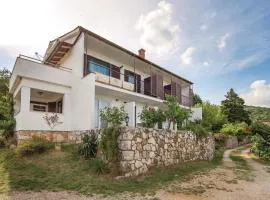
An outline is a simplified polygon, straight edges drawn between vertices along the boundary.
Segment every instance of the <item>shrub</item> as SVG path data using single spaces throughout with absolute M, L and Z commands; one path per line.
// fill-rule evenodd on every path
M 102 174 L 108 171 L 107 163 L 102 160 L 103 159 L 97 158 L 91 158 L 89 161 L 89 167 L 91 172 L 99 174 Z
M 28 141 L 26 141 L 21 144 L 17 147 L 17 153 L 22 156 L 30 156 L 30 155 L 43 153 L 54 147 L 54 145 L 53 143 L 46 140 L 38 137 L 34 137 L 32 140 Z
M 186 127 L 189 131 L 190 129 L 195 135 L 196 133 L 196 136 L 200 138 L 201 137 L 205 137 L 209 135 L 208 131 L 200 124 L 196 124 L 192 123 L 190 124 Z
M 87 133 L 82 137 L 82 141 L 80 145 L 79 146 L 78 151 L 80 155 L 87 159 L 91 158 L 96 157 L 98 148 L 98 138 L 96 134 L 94 133 Z
M 124 107 L 122 105 L 120 108 L 116 107 L 106 107 L 102 110 L 100 111 L 100 115 L 101 119 L 107 122 L 107 124 L 115 126 L 117 126 L 121 125 L 127 115 L 128 114 L 124 111 Z
M 118 147 L 118 145 L 117 140 L 120 133 L 120 128 L 118 127 L 109 127 L 103 129 L 102 132 L 100 144 L 100 149 L 106 161 L 107 160 L 109 162 L 113 162 L 117 161 Z
M 239 136 L 247 135 L 249 131 L 248 126 L 246 123 L 242 122 L 243 123 L 230 123 L 224 124 L 221 130 L 220 131 L 221 133 L 228 134 L 232 135 Z
M 5 147 L 5 139 L 2 137 L 0 137 L 0 149 Z
M 162 122 L 166 121 L 166 117 L 164 115 L 163 111 L 161 109 L 155 110 L 155 108 L 151 107 L 147 107 L 145 106 L 142 111 L 140 115 L 139 116 L 142 122 L 143 126 L 149 128 L 153 128 L 158 122 L 159 128 L 162 128 Z
M 257 155 L 261 158 L 266 160 L 270 160 L 270 127 L 262 123 L 254 123 L 252 126 L 252 135 L 253 133 L 252 142 L 252 146 L 251 150 Z

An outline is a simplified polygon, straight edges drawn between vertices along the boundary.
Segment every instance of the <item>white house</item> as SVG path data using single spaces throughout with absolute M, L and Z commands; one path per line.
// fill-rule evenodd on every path
M 80 26 L 50 42 L 43 60 L 42 61 L 20 55 L 17 59 L 12 72 L 12 76 L 10 82 L 10 92 L 14 95 L 15 107 L 16 131 L 22 133 L 25 131 L 52 131 L 44 119 L 45 113 L 58 113 L 60 123 L 54 127 L 53 131 L 63 131 L 67 132 L 88 130 L 102 127 L 102 122 L 99 116 L 99 110 L 107 106 L 123 105 L 129 116 L 129 126 L 140 126 L 140 120 L 139 115 L 144 105 L 157 106 L 163 102 L 165 94 L 175 95 L 179 104 L 187 108 L 191 108 L 193 92 L 192 87 L 192 82 L 181 77 L 153 63 L 145 58 L 145 50 L 140 49 L 138 55 Z M 192 118 L 201 118 L 201 113 L 193 112 L 197 114 Z

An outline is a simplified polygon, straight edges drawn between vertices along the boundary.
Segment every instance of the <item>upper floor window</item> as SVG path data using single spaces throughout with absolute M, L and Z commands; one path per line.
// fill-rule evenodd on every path
M 128 76 L 128 82 L 134 84 L 135 82 L 135 77 L 133 73 L 129 73 Z
M 110 76 L 110 70 L 109 66 L 105 65 L 107 64 L 101 63 L 97 63 L 92 61 L 88 61 L 88 67 L 91 72 L 96 72 L 106 75 L 106 76 Z

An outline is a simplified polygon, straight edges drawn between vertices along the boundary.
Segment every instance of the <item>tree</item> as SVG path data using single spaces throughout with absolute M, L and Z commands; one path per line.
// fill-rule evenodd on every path
M 198 104 L 198 106 L 202 107 L 202 125 L 209 130 L 215 131 L 215 132 L 220 130 L 222 127 L 227 121 L 226 117 L 221 111 L 220 106 L 213 104 L 212 104 L 208 101 L 206 101 L 201 104 Z
M 121 108 L 115 107 L 106 107 L 100 111 L 100 115 L 101 119 L 107 122 L 107 125 L 111 126 L 118 126 L 122 124 L 123 121 L 124 123 L 125 118 L 127 115 L 127 113 L 125 111 L 123 106 L 119 107 Z
M 9 70 L 5 68 L 0 70 L 0 135 L 3 137 L 7 138 L 12 135 L 15 124 L 15 121 L 13 115 L 13 98 L 11 94 L 9 92 L 9 86 L 8 88 L 9 81 L 11 74 Z
M 168 121 L 168 129 L 170 129 L 171 123 L 176 124 L 182 124 L 183 121 L 189 117 L 189 113 L 185 109 L 181 108 L 176 99 L 176 97 L 167 95 L 169 96 L 166 96 L 166 100 L 162 106 L 160 108 L 164 113 L 165 116 Z
M 251 122 L 249 115 L 249 113 L 244 109 L 245 107 L 244 105 L 245 103 L 243 99 L 239 97 L 237 93 L 231 88 L 229 92 L 225 95 L 226 99 L 221 102 L 221 109 L 223 113 L 227 116 L 228 121 L 232 123 L 241 122 L 245 122 L 248 124 L 252 123 Z
M 193 106 L 197 104 L 202 104 L 202 100 L 200 96 L 198 94 L 194 94 L 193 97 Z

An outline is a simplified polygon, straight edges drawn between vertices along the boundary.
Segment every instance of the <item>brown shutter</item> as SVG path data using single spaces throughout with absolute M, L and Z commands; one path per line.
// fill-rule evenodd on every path
M 171 84 L 171 94 L 172 96 L 176 96 L 176 84 L 177 83 L 173 82 Z
M 128 77 L 129 71 L 128 70 L 124 70 L 124 81 L 128 82 Z
M 83 75 L 85 76 L 89 73 L 88 64 L 88 55 L 84 54 L 84 66 Z
M 49 102 L 48 105 L 48 112 L 56 112 L 56 102 Z
M 151 77 L 151 95 L 155 97 L 157 97 L 157 83 L 158 85 L 157 80 L 157 75 L 155 74 L 154 73 Z
M 144 94 L 149 95 L 151 95 L 151 77 L 147 77 L 149 78 L 145 78 L 144 81 Z
M 163 80 L 163 79 L 162 75 L 158 74 L 156 76 L 157 81 L 155 82 L 157 82 L 156 89 L 157 93 L 157 97 L 161 98 L 162 100 L 164 96 Z
M 111 76 L 115 78 L 120 79 L 120 68 L 114 65 L 111 65 Z
M 190 87 L 189 94 L 189 105 L 190 107 L 193 106 L 193 91 Z
M 181 104 L 181 85 L 177 83 L 176 84 L 176 95 L 175 95 L 178 102 L 179 103 Z

